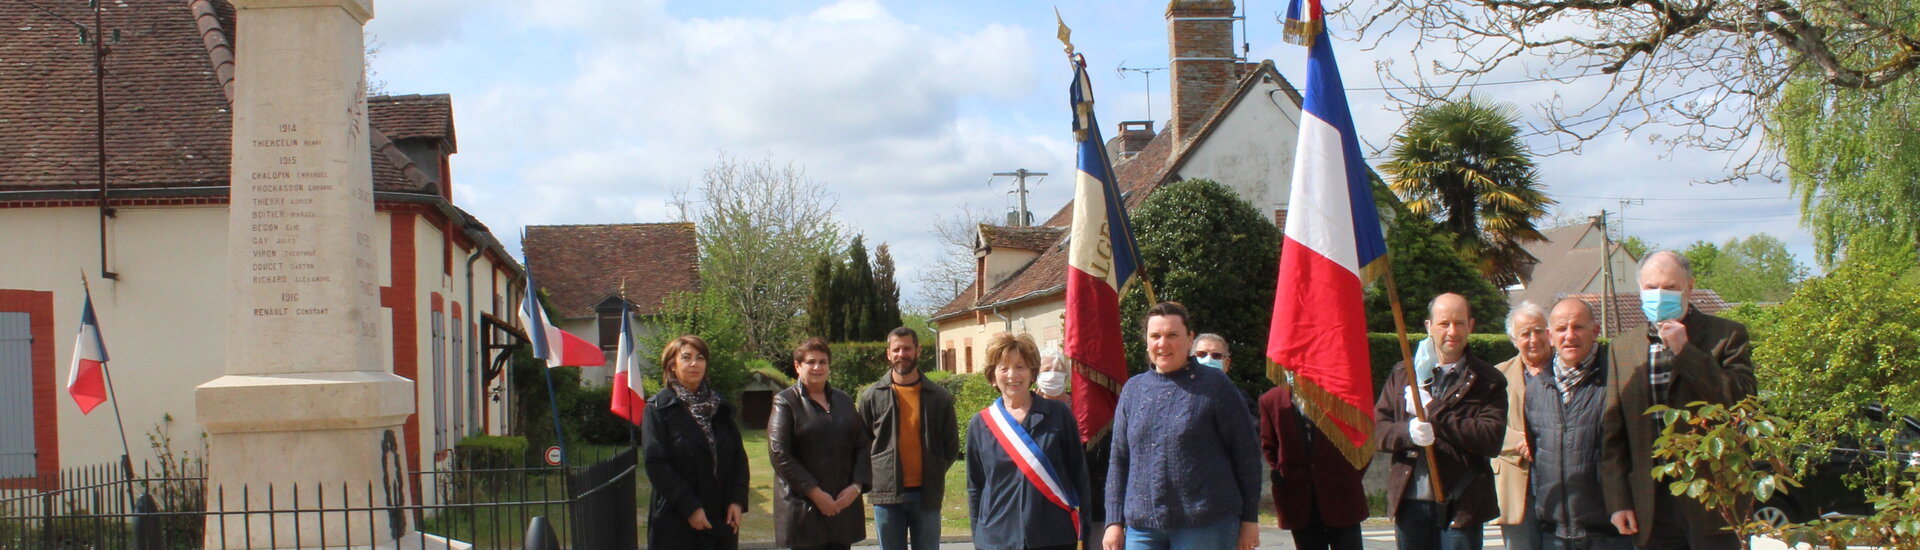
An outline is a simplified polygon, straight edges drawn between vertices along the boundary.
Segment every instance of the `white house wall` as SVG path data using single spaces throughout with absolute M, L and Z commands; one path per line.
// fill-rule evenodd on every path
M 1185 162 L 1173 171 L 1182 179 L 1210 179 L 1231 187 L 1271 222 L 1275 211 L 1287 208 L 1299 123 L 1301 114 L 1288 95 L 1277 83 L 1257 82 L 1195 147 Z

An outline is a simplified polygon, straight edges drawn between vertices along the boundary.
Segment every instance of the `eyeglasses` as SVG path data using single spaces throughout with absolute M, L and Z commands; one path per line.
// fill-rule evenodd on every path
M 829 364 L 829 360 L 804 360 L 799 363 L 805 366 L 824 366 Z
M 1203 358 L 1222 359 L 1229 356 L 1229 354 L 1222 352 L 1195 352 L 1194 356 L 1197 358 Z

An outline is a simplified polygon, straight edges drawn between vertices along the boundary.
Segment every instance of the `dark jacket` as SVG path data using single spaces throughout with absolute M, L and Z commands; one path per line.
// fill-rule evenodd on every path
M 1535 516 L 1541 522 L 1554 524 L 1549 534 L 1570 539 L 1583 538 L 1590 535 L 1620 535 L 1610 522 L 1612 510 L 1606 506 L 1600 464 L 1603 420 L 1608 382 L 1607 347 L 1597 343 L 1589 368 L 1597 370 L 1564 395 L 1559 389 L 1555 371 L 1550 368 L 1526 382 L 1524 413 L 1529 426 L 1528 443 L 1534 457 L 1531 480 Z
M 871 485 L 868 434 L 850 396 L 837 389 L 827 388 L 829 408 L 806 396 L 804 385 L 797 383 L 774 396 L 767 432 L 770 459 L 774 467 L 774 497 L 775 545 L 783 547 L 810 547 L 829 543 L 850 544 L 866 539 L 865 503 L 858 496 L 852 504 L 834 516 L 823 516 L 806 495 L 815 487 L 835 498 L 849 486 L 859 485 L 863 493 Z
M 1656 517 L 1655 490 L 1665 490 L 1665 482 L 1658 483 L 1651 477 L 1653 443 L 1662 429 L 1646 411 L 1652 404 L 1648 375 L 1648 344 L 1652 343 L 1645 326 L 1632 326 L 1613 336 L 1614 360 L 1604 425 L 1603 472 L 1609 480 L 1623 480 L 1606 486 L 1606 501 L 1610 510 L 1634 509 L 1639 529 L 1636 544 L 1648 545 Z M 1745 325 L 1690 309 L 1680 320 L 1686 328 L 1689 344 L 1674 353 L 1674 380 L 1667 403 L 1678 408 L 1697 401 L 1731 405 L 1755 393 L 1756 383 Z M 1672 497 L 1689 523 L 1699 529 L 1713 529 L 1727 525 L 1725 521 L 1692 498 Z
M 858 407 L 870 434 L 872 485 L 868 498 L 875 506 L 904 503 L 901 465 L 898 461 L 898 424 L 890 371 L 864 390 L 858 398 Z M 916 383 L 920 388 L 921 434 L 907 434 L 922 439 L 922 479 L 920 485 L 920 505 L 938 509 L 943 501 L 945 474 L 960 452 L 952 396 L 939 384 L 928 381 L 923 374 Z
M 1084 449 L 1079 440 L 1077 423 L 1069 405 L 1036 396 L 1031 409 L 1021 425 L 1039 448 L 1063 485 L 1081 505 L 1080 523 L 1075 525 L 1071 514 L 1048 499 L 1029 480 L 999 443 L 979 411 L 972 415 L 966 449 L 967 492 L 974 547 L 984 550 L 1012 550 L 1074 544 L 1077 536 L 1093 542 L 1093 527 L 1098 520 L 1085 510 L 1089 483 Z
M 652 490 L 648 516 L 648 548 L 729 550 L 737 547 L 738 535 L 725 524 L 728 504 L 736 504 L 747 511 L 748 480 L 749 472 L 733 406 L 722 401 L 711 420 L 716 442 L 712 451 L 687 405 L 672 390 L 662 391 L 648 399 L 642 429 L 646 471 Z M 696 532 L 687 521 L 695 510 L 703 510 L 713 528 Z
M 1503 443 L 1507 412 L 1506 379 L 1489 364 L 1473 356 L 1466 356 L 1461 364 L 1463 368 L 1446 392 L 1435 396 L 1426 411 L 1437 439 L 1432 447 L 1420 447 L 1411 442 L 1407 426 L 1412 416 L 1406 412 L 1405 394 L 1407 370 L 1403 362 L 1394 366 L 1376 402 L 1374 441 L 1379 450 L 1391 455 L 1392 464 L 1387 495 L 1388 515 L 1395 516 L 1404 497 L 1409 496 L 1409 481 L 1413 476 L 1416 462 L 1426 462 L 1425 452 L 1430 450 L 1437 460 L 1438 470 L 1434 475 L 1440 478 L 1450 506 L 1452 525 L 1474 528 L 1499 514 L 1489 459 L 1498 455 Z
M 1337 528 L 1357 525 L 1368 517 L 1369 511 L 1362 482 L 1365 468 L 1355 469 L 1342 452 L 1302 415 L 1295 406 L 1290 389 L 1281 384 L 1261 396 L 1259 425 L 1263 457 L 1273 471 L 1270 479 L 1279 527 L 1283 529 L 1307 528 L 1316 509 L 1324 525 Z

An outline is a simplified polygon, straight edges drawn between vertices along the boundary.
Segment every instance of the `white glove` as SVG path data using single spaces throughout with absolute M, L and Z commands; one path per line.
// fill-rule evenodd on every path
M 1408 414 L 1417 416 L 1413 403 L 1412 393 L 1413 389 L 1410 387 L 1403 389 L 1403 401 L 1405 410 Z M 1419 392 L 1421 407 L 1431 415 L 1430 404 L 1433 399 L 1430 393 L 1425 389 L 1420 389 Z
M 1409 436 L 1412 442 L 1419 446 L 1425 447 L 1430 446 L 1435 442 L 1435 438 L 1433 424 L 1416 419 L 1409 419 L 1408 428 Z

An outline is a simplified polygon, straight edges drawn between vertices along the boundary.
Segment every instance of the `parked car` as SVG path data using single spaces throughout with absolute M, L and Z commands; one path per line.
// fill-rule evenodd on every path
M 1802 486 L 1787 493 L 1778 493 L 1771 499 L 1756 507 L 1753 513 L 1754 520 L 1778 526 L 1788 523 L 1799 523 L 1826 516 L 1866 516 L 1874 513 L 1866 492 L 1849 486 L 1845 479 L 1851 474 L 1862 472 L 1886 460 L 1901 460 L 1906 468 L 1920 468 L 1920 421 L 1909 415 L 1897 418 L 1898 431 L 1891 442 L 1878 442 L 1864 446 L 1854 442 L 1841 442 L 1829 451 L 1825 462 L 1814 467 L 1811 473 L 1801 480 Z M 1891 422 L 1885 409 L 1877 405 L 1862 407 L 1861 417 L 1876 426 L 1886 426 Z

